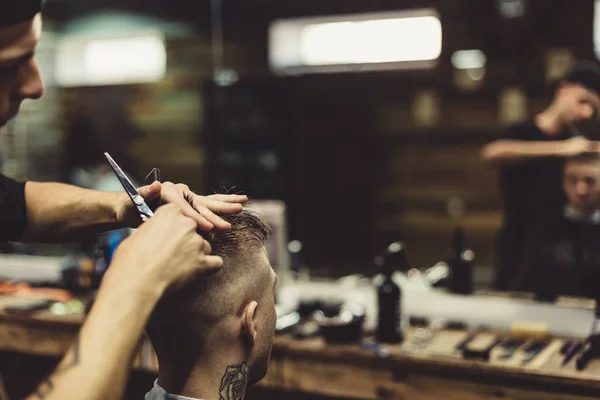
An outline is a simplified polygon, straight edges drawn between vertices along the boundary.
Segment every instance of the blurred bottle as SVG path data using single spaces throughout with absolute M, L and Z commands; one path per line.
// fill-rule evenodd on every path
M 287 247 L 290 255 L 290 269 L 294 274 L 298 274 L 303 269 L 304 265 L 301 252 L 303 247 L 302 242 L 297 240 L 293 240 L 289 242 Z
M 378 323 L 376 331 L 376 341 L 383 343 L 398 343 L 403 341 L 401 302 L 401 289 L 393 280 L 393 274 L 395 270 L 409 270 L 403 243 L 399 242 L 395 242 L 390 244 L 383 255 L 376 258 L 375 262 L 381 268 L 384 275 L 383 283 L 377 288 L 378 306 Z
M 471 294 L 473 291 L 473 279 L 474 257 L 474 252 L 466 247 L 466 235 L 462 227 L 458 226 L 454 229 L 447 257 L 447 262 L 450 272 L 449 292 L 459 294 Z
M 93 290 L 96 284 L 95 263 L 96 263 L 95 259 L 87 255 L 75 255 L 68 257 L 63 269 L 63 287 L 73 293 L 79 294 L 83 294 Z
M 80 252 L 74 254 L 68 258 L 63 268 L 63 286 L 70 291 L 77 293 L 84 293 L 92 291 L 99 288 L 101 282 L 108 268 L 114 252 L 120 243 L 127 235 L 127 231 L 123 230 L 117 230 L 102 235 L 98 235 L 82 243 Z
M 304 257 L 302 252 L 303 246 L 302 242 L 297 240 L 293 240 L 288 243 L 288 249 L 290 256 L 290 269 L 293 277 L 300 281 L 310 281 L 310 273 L 308 268 L 305 262 Z

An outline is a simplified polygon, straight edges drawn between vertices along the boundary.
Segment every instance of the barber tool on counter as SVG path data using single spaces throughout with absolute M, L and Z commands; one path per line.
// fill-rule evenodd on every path
M 278 315 L 276 326 L 276 333 L 280 334 L 289 332 L 297 339 L 304 339 L 320 335 L 329 343 L 358 343 L 362 337 L 364 320 L 366 311 L 364 307 L 356 304 L 349 304 L 332 301 L 333 302 L 317 302 L 300 306 L 299 309 Z
M 409 270 L 403 242 L 394 242 L 389 245 L 383 255 L 376 258 L 375 263 L 381 268 L 384 275 L 384 279 L 381 285 L 377 288 L 378 310 L 378 319 L 375 338 L 377 342 L 390 343 L 399 343 L 403 341 L 401 299 L 402 293 L 400 288 L 393 280 L 393 274 L 395 270 Z
M 600 358 L 600 327 L 599 323 L 600 319 L 600 303 L 597 302 L 595 310 L 595 317 L 590 334 L 583 344 L 583 348 L 576 360 L 576 367 L 578 371 L 584 370 L 592 359 L 596 359 Z
M 364 307 L 358 306 L 350 306 L 343 304 L 337 314 L 330 317 L 326 316 L 324 312 L 320 310 L 315 311 L 314 318 L 319 328 L 320 332 L 328 343 L 358 343 L 362 335 L 363 324 L 365 317 L 365 311 Z

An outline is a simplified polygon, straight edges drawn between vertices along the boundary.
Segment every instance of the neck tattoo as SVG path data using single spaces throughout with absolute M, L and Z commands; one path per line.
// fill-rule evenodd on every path
M 242 363 L 241 365 L 234 365 L 228 366 L 225 373 L 222 378 L 219 393 L 220 395 L 219 400 L 243 400 L 244 398 L 248 380 L 248 367 L 246 363 Z

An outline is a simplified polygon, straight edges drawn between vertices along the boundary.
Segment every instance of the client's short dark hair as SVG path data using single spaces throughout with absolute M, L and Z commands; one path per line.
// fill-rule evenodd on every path
M 595 152 L 585 152 L 587 153 L 583 153 L 573 156 L 567 158 L 567 162 L 571 161 L 576 162 L 588 163 L 592 162 L 596 162 L 600 161 L 600 154 Z
M 204 331 L 214 326 L 225 316 L 237 311 L 234 307 L 239 307 L 236 301 L 241 293 L 261 294 L 264 290 L 264 280 L 269 278 L 270 271 L 264 271 L 265 268 L 257 268 L 260 264 L 261 251 L 271 231 L 268 225 L 253 211 L 246 209 L 237 214 L 220 216 L 231 224 L 231 229 L 224 231 L 214 230 L 205 236 L 212 246 L 212 254 L 221 256 L 224 262 L 223 267 L 213 274 L 199 277 L 180 291 L 165 296 L 156 307 L 146 328 L 154 343 L 155 337 L 162 336 L 160 331 L 175 329 L 183 324 L 188 328 L 197 327 Z

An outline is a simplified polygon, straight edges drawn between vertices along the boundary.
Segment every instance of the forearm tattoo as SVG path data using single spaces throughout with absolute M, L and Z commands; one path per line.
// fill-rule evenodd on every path
M 228 366 L 224 375 L 222 378 L 219 393 L 219 400 L 243 400 L 245 395 L 246 389 L 248 382 L 248 367 L 246 363 L 242 363 L 241 365 L 236 365 Z
M 74 343 L 72 347 L 72 356 L 70 360 L 66 360 L 65 364 L 57 368 L 48 379 L 38 386 L 35 396 L 40 399 L 44 399 L 51 393 L 54 388 L 54 383 L 53 385 L 52 379 L 61 374 L 74 367 L 79 364 L 80 356 L 80 350 L 79 335 L 77 335 L 75 339 Z

